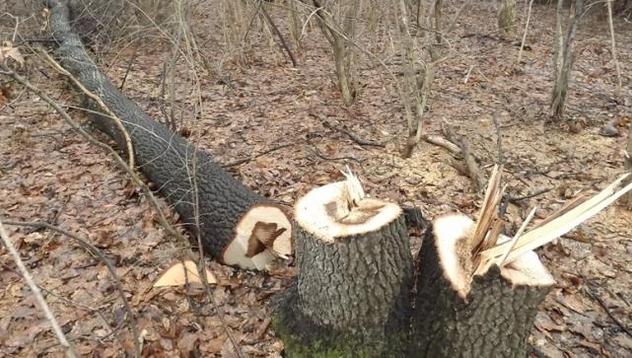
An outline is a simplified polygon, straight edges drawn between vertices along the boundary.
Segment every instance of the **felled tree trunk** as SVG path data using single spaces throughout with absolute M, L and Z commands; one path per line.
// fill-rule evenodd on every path
M 73 32 L 68 4 L 64 1 L 49 0 L 50 15 L 49 26 L 58 47 L 58 54 L 63 66 L 89 90 L 100 97 L 110 110 L 120 118 L 132 141 L 135 158 L 140 170 L 157 186 L 159 190 L 174 207 L 187 227 L 195 234 L 199 233 L 202 238 L 205 252 L 227 264 L 249 269 L 265 269 L 275 256 L 284 256 L 291 253 L 291 224 L 283 209 L 273 202 L 254 193 L 232 177 L 213 161 L 208 153 L 198 150 L 189 142 L 163 125 L 153 120 L 137 105 L 120 92 L 100 71 L 90 58 L 77 34 Z M 122 134 L 113 120 L 100 115 L 96 121 L 97 127 L 117 141 L 120 148 L 126 149 Z M 199 229 L 196 223 L 196 214 L 199 214 Z
M 539 305 L 555 282 L 534 252 L 529 252 L 501 268 L 493 266 L 480 275 L 473 275 L 474 264 L 471 257 L 471 248 L 466 246 L 466 238 L 474 228 L 474 222 L 464 215 L 452 215 L 437 219 L 425 235 L 419 257 L 419 274 L 417 280 L 417 293 L 413 324 L 413 342 L 415 355 L 427 357 L 525 357 L 527 353 L 527 341 Z
M 372 357 L 401 356 L 405 352 L 409 330 L 410 298 L 412 279 L 412 260 L 404 216 L 398 205 L 368 198 L 356 200 L 346 182 L 340 182 L 314 189 L 297 202 L 296 209 L 296 256 L 299 273 L 295 286 L 286 293 L 278 305 L 274 322 L 275 329 L 286 345 L 286 352 L 289 357 Z

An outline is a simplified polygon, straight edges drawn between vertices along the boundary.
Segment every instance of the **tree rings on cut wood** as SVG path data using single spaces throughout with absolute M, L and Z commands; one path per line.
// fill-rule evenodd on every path
M 555 282 L 534 251 L 527 252 L 515 260 L 500 267 L 494 265 L 482 274 L 473 275 L 475 265 L 472 261 L 471 248 L 466 246 L 474 227 L 473 220 L 461 214 L 441 217 L 434 222 L 432 227 L 426 231 L 419 257 L 419 274 L 417 278 L 417 293 L 413 323 L 413 344 L 417 355 L 431 357 L 525 357 L 527 353 L 527 342 L 539 305 Z M 509 239 L 502 236 L 499 241 Z
M 331 356 L 400 356 L 404 353 L 409 331 L 410 315 L 410 296 L 412 284 L 412 260 L 404 215 L 398 205 L 375 199 L 365 198 L 362 190 L 357 191 L 350 179 L 314 189 L 298 201 L 295 208 L 296 223 L 295 252 L 299 273 L 294 286 L 279 300 L 274 322 L 277 333 L 285 342 L 287 355 L 291 357 L 300 356 L 310 357 Z
M 234 239 L 227 245 L 222 257 L 223 263 L 244 268 L 264 270 L 277 256 L 286 259 L 292 254 L 292 226 L 286 214 L 280 207 L 273 204 L 259 204 L 254 206 L 243 215 L 236 226 Z

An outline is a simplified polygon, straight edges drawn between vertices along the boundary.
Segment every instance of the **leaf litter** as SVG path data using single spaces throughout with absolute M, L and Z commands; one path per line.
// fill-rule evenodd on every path
M 366 65 L 360 80 L 366 84 L 355 105 L 345 110 L 330 77 L 334 67 L 317 32 L 308 35 L 297 71 L 284 64 L 275 48 L 258 45 L 248 68 L 228 62 L 223 69 L 237 87 L 229 93 L 213 78 L 203 78 L 204 117 L 185 119 L 193 140 L 223 163 L 255 155 L 285 142 L 291 145 L 229 169 L 255 191 L 290 204 L 312 187 L 341 179 L 340 169 L 347 165 L 360 177 L 368 194 L 419 206 L 428 217 L 455 210 L 475 215 L 482 198 L 473 191 L 468 178 L 458 171 L 458 161 L 443 149 L 423 142 L 409 160 L 398 156 L 405 131 L 402 111 L 387 79 Z M 605 137 L 598 134 L 601 126 L 615 118 L 626 127 L 632 103 L 603 100 L 615 91 L 611 63 L 598 53 L 608 53 L 607 24 L 589 18 L 579 31 L 577 65 L 569 98 L 568 115 L 584 126 L 573 135 L 564 127 L 545 123 L 552 70 L 550 60 L 552 12 L 535 6 L 523 73 L 515 73 L 506 68 L 505 59 L 517 51 L 511 44 L 465 34 L 472 32 L 494 33 L 487 7 L 476 4 L 457 32 L 455 46 L 462 48 L 463 56 L 451 59 L 439 68 L 424 130 L 439 134 L 441 119 L 449 119 L 458 133 L 467 139 L 482 165 L 494 163 L 496 144 L 492 113 L 499 110 L 509 192 L 518 196 L 549 187 L 556 189 L 509 206 L 510 232 L 515 232 L 530 208 L 537 205 L 545 216 L 558 210 L 581 190 L 593 194 L 621 173 L 625 136 Z M 228 356 L 235 355 L 216 313 L 199 292 L 182 287 L 152 289 L 153 284 L 181 252 L 157 223 L 151 208 L 112 161 L 68 129 L 52 110 L 28 94 L 17 98 L 2 98 L 0 117 L 0 211 L 3 217 L 25 221 L 44 220 L 90 240 L 114 263 L 142 331 L 143 356 Z M 632 328 L 632 272 L 627 264 L 632 250 L 632 216 L 615 205 L 562 239 L 539 249 L 540 256 L 559 283 L 540 308 L 530 340 L 535 352 L 549 356 L 632 355 L 632 340 L 625 330 Z M 11 237 L 79 354 L 112 357 L 134 349 L 128 319 L 103 265 L 65 237 L 45 231 L 11 227 Z M 217 280 L 212 293 L 225 313 L 225 319 L 244 353 L 250 356 L 280 356 L 283 346 L 268 326 L 270 297 L 288 285 L 295 271 L 291 267 L 269 275 L 236 270 L 207 260 L 206 265 Z M 0 248 L 0 278 L 5 287 L 0 293 L 0 355 L 59 355 L 61 351 L 8 255 Z M 155 101 L 163 58 L 139 49 L 137 63 L 126 82 L 126 92 L 157 119 L 161 116 Z M 31 71 L 31 80 L 65 103 L 73 103 L 72 94 L 59 91 L 66 86 L 61 78 L 46 79 L 37 71 Z M 315 113 L 367 139 L 387 143 L 385 148 L 360 146 L 341 133 L 324 126 L 309 113 Z M 622 61 L 625 97 L 631 98 L 632 62 Z M 107 68 L 112 79 L 123 78 L 127 66 L 120 60 Z M 619 39 L 620 59 L 632 58 L 632 43 Z M 207 57 L 220 56 L 213 47 L 201 48 Z M 620 23 L 619 37 L 631 30 L 630 24 Z M 413 247 L 418 251 L 420 238 L 413 237 Z M 462 78 L 474 66 L 466 82 Z M 193 108 L 192 100 L 182 105 Z

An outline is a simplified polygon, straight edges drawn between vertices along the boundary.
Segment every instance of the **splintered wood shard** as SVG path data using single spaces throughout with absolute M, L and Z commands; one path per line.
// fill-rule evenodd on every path
M 629 174 L 624 174 L 607 187 L 600 192 L 584 202 L 553 220 L 526 233 L 518 239 L 510 253 L 506 257 L 505 262 L 511 262 L 526 252 L 534 250 L 567 233 L 585 221 L 589 219 L 611 204 L 623 195 L 632 189 L 632 183 L 620 188 L 622 182 L 627 178 Z M 508 241 L 482 252 L 481 255 L 491 263 L 500 264 L 503 258 L 503 254 L 507 249 Z

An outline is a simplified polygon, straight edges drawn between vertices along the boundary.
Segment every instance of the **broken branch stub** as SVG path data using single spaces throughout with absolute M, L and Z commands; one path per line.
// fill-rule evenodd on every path
M 274 324 L 278 335 L 285 341 L 287 356 L 402 356 L 406 347 L 409 330 L 410 310 L 409 297 L 412 285 L 412 260 L 404 215 L 398 205 L 380 200 L 363 197 L 363 191 L 358 186 L 357 179 L 347 177 L 346 181 L 331 184 L 314 189 L 298 201 L 295 207 L 296 228 L 296 260 L 299 272 L 295 285 L 279 299 Z
M 227 264 L 249 269 L 265 269 L 275 257 L 287 257 L 291 252 L 291 223 L 283 209 L 273 201 L 258 195 L 246 187 L 221 168 L 208 153 L 197 149 L 194 145 L 162 124 L 152 119 L 136 104 L 119 91 L 99 69 L 88 55 L 79 35 L 73 31 L 68 1 L 48 0 L 50 30 L 58 46 L 57 52 L 63 67 L 91 92 L 100 97 L 109 110 L 120 118 L 133 143 L 135 159 L 142 173 L 154 183 L 179 214 L 186 227 L 195 235 L 201 235 L 204 252 Z M 107 116 L 97 116 L 94 121 L 97 127 L 115 140 L 121 149 L 127 148 L 120 129 Z
M 465 215 L 455 214 L 438 218 L 425 235 L 419 257 L 419 274 L 417 278 L 417 293 L 413 325 L 413 342 L 416 352 L 423 356 L 438 357 L 470 356 L 477 357 L 500 356 L 527 356 L 527 341 L 539 306 L 555 282 L 536 254 L 531 251 L 502 266 L 493 265 L 480 274 L 474 274 L 475 267 L 469 237 L 474 231 L 474 222 Z M 502 236 L 498 241 L 510 239 Z

